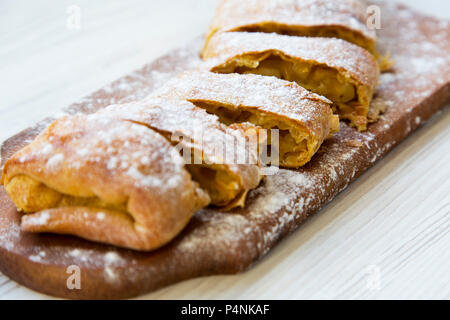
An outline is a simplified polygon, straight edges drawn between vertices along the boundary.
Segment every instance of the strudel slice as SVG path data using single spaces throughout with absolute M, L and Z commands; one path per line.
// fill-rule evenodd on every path
M 212 36 L 218 32 L 230 32 L 240 31 L 274 33 L 288 35 L 314 37 L 327 37 L 338 38 L 348 41 L 364 48 L 375 54 L 376 38 L 375 30 L 369 29 L 367 25 L 368 18 L 367 7 L 362 1 L 354 0 L 247 0 L 222 0 L 217 8 L 207 39 L 207 44 Z
M 182 157 L 164 137 L 144 126 L 126 121 L 94 115 L 85 115 L 62 118 L 54 122 L 29 145 L 18 152 L 5 164 L 1 181 L 6 191 L 19 210 L 26 214 L 22 217 L 21 228 L 25 231 L 75 235 L 90 240 L 142 251 L 154 250 L 166 244 L 182 230 L 196 211 L 208 205 L 211 199 L 191 177 L 187 170 Z
M 378 83 L 379 73 L 378 63 L 368 51 L 343 40 L 331 38 L 318 38 L 296 37 L 264 33 L 230 32 L 216 34 L 211 40 L 204 53 L 205 67 L 209 71 L 220 73 L 258 74 L 266 76 L 273 76 L 286 80 L 296 82 L 303 87 L 315 93 L 325 96 L 334 103 L 333 107 L 338 113 L 341 118 L 350 120 L 351 124 L 361 130 L 365 130 L 368 122 L 367 117 L 371 100 Z
M 278 129 L 278 164 L 283 167 L 295 168 L 306 164 L 318 150 L 324 140 L 339 130 L 339 118 L 332 113 L 330 100 L 310 92 L 296 84 L 273 77 L 267 77 L 250 74 L 243 75 L 233 74 L 219 74 L 208 72 L 186 72 L 170 81 L 160 90 L 155 95 L 168 98 L 187 100 L 204 109 L 209 113 L 217 115 L 222 123 L 229 125 L 247 122 L 266 129 L 269 137 L 272 129 Z M 272 137 L 267 140 L 270 143 Z
M 104 116 L 119 118 L 141 124 L 158 132 L 174 145 L 183 156 L 188 170 L 201 187 L 207 191 L 211 199 L 211 204 L 227 210 L 240 206 L 244 206 L 248 191 L 258 186 L 263 176 L 258 157 L 258 147 L 256 143 L 252 144 L 251 141 L 257 141 L 258 129 L 247 125 L 226 126 L 219 121 L 217 116 L 209 114 L 204 110 L 186 101 L 175 101 L 152 97 L 135 103 L 110 106 L 99 113 Z

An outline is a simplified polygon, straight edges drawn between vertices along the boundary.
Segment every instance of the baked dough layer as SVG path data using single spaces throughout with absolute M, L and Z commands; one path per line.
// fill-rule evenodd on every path
M 273 129 L 279 129 L 279 159 L 278 164 L 283 167 L 296 168 L 305 165 L 318 150 L 323 141 L 339 130 L 339 119 L 331 112 L 331 101 L 325 98 L 310 92 L 294 83 L 286 81 L 273 77 L 266 77 L 250 74 L 243 75 L 233 74 L 219 74 L 208 72 L 186 72 L 170 81 L 154 95 L 174 99 L 187 100 L 204 109 L 209 113 L 217 115 L 221 122 L 229 126 L 238 123 L 250 123 L 268 130 Z
M 253 135 L 258 134 L 257 129 L 246 126 L 239 126 L 227 127 L 221 123 L 215 115 L 210 115 L 204 110 L 186 101 L 163 99 L 152 96 L 140 102 L 111 106 L 99 112 L 101 116 L 120 118 L 144 125 L 156 131 L 162 135 L 182 152 L 187 150 L 190 155 L 184 154 L 186 166 L 193 177 L 207 191 L 211 198 L 211 204 L 222 207 L 227 210 L 240 206 L 244 206 L 248 191 L 258 186 L 262 178 L 257 151 L 247 147 L 247 141 Z M 235 150 L 242 150 L 247 153 L 247 157 L 240 163 Z
M 5 164 L 1 181 L 6 191 L 19 210 L 27 213 L 22 218 L 21 228 L 25 231 L 71 234 L 90 240 L 138 250 L 153 250 L 166 244 L 182 230 L 196 211 L 208 205 L 210 198 L 191 178 L 179 153 L 159 134 L 141 125 L 117 119 L 102 117 L 96 114 L 88 116 L 82 115 L 62 118 L 54 122 L 29 145 L 18 152 Z
M 207 37 L 206 46 L 213 35 L 219 32 L 233 32 L 237 31 L 275 33 L 294 36 L 327 37 L 338 38 L 348 41 L 364 48 L 375 54 L 376 40 L 376 32 L 367 28 L 367 18 L 366 7 L 361 1 L 355 0 L 286 0 L 282 1 L 276 0 L 222 0 L 218 7 Z
M 213 72 L 222 73 L 238 73 L 243 74 L 250 73 L 276 77 L 296 82 L 303 87 L 328 98 L 334 102 L 334 108 L 342 119 L 349 119 L 350 123 L 361 131 L 366 130 L 368 121 L 367 117 L 371 100 L 377 85 L 380 71 L 376 60 L 368 51 L 340 39 L 293 37 L 274 34 L 237 32 L 217 33 L 211 40 L 204 53 L 207 69 Z

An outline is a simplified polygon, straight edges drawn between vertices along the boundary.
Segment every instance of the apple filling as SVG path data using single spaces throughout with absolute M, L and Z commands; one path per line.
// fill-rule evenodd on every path
M 25 213 L 33 213 L 48 209 L 67 207 L 88 207 L 112 210 L 127 213 L 126 203 L 114 204 L 106 202 L 95 196 L 84 197 L 65 194 L 57 191 L 38 181 L 26 175 L 17 175 L 5 184 L 5 188 L 11 199 L 19 210 Z M 193 180 L 197 181 L 204 190 L 210 195 L 213 205 L 220 206 L 228 206 L 232 203 L 239 202 L 241 199 L 242 188 L 237 178 L 220 165 L 196 165 L 193 164 L 185 166 L 192 176 Z
M 199 183 L 200 187 L 207 192 L 211 199 L 211 204 L 215 206 L 222 207 L 226 209 L 231 209 L 238 206 L 243 206 L 245 199 L 245 195 L 240 177 L 232 172 L 227 166 L 226 164 L 206 164 L 207 160 L 201 154 L 201 150 L 191 149 L 191 161 L 184 166 L 191 175 L 193 180 Z M 179 141 L 172 140 L 170 132 L 162 131 L 147 125 L 145 125 L 159 133 L 175 146 L 178 145 Z M 196 164 L 195 154 L 199 154 L 198 158 L 201 160 L 202 164 Z M 183 156 L 183 150 L 180 150 L 180 154 Z
M 239 206 L 241 201 L 245 200 L 245 197 L 242 197 L 243 189 L 238 179 L 232 173 L 225 169 L 223 165 L 203 165 L 189 164 L 185 166 L 192 176 L 193 180 L 197 181 L 202 188 L 208 193 L 211 199 L 211 203 L 216 206 L 223 207 L 231 207 Z
M 127 213 L 127 203 L 108 203 L 92 194 L 84 195 L 71 195 L 63 193 L 51 188 L 37 180 L 26 175 L 18 175 L 5 182 L 5 187 L 6 191 L 18 209 L 23 212 L 28 213 L 33 213 L 48 209 L 67 207 L 89 207 L 112 210 Z M 218 206 L 224 206 L 231 208 L 242 204 L 245 199 L 245 195 L 241 181 L 238 176 L 229 170 L 226 165 L 206 164 L 187 164 L 185 167 L 192 176 L 193 180 L 199 183 L 201 188 L 205 190 L 211 197 L 211 204 Z M 163 134 L 167 138 L 171 138 L 167 134 Z
M 277 129 L 279 133 L 278 153 L 279 161 L 279 165 L 283 167 L 296 168 L 301 166 L 308 162 L 312 156 L 317 150 L 319 145 L 308 133 L 306 129 L 296 123 L 289 121 L 283 121 L 277 116 L 262 112 L 255 108 L 249 108 L 241 109 L 231 105 L 210 103 L 195 101 L 190 101 L 199 107 L 204 109 L 209 113 L 217 115 L 222 123 L 227 125 L 231 125 L 235 123 L 250 123 L 263 128 L 267 130 L 267 144 L 271 144 L 270 129 Z
M 223 73 L 256 74 L 267 76 L 274 76 L 289 81 L 298 83 L 301 86 L 313 92 L 326 97 L 334 103 L 333 107 L 334 111 L 338 113 L 342 119 L 347 119 L 360 130 L 365 130 L 367 123 L 367 115 L 369 108 L 370 96 L 367 89 L 358 85 L 356 81 L 333 69 L 324 65 L 314 65 L 310 62 L 298 61 L 285 57 L 270 53 L 262 54 L 249 54 L 238 57 L 230 61 L 225 65 L 220 66 L 213 68 L 213 72 Z
M 30 177 L 25 175 L 16 175 L 9 181 L 5 183 L 5 188 L 11 199 L 19 210 L 28 213 L 38 212 L 47 209 L 66 207 L 91 207 L 114 210 L 115 211 L 127 212 L 125 203 L 117 204 L 107 203 L 99 198 L 94 196 L 85 197 L 69 195 L 61 193 Z

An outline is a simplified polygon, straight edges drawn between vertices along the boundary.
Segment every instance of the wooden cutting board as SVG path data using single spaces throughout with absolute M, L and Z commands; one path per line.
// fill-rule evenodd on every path
M 1 188 L 0 193 L 0 271 L 19 283 L 41 292 L 66 298 L 123 298 L 135 296 L 185 279 L 214 274 L 225 274 L 243 271 L 267 253 L 281 239 L 294 230 L 310 215 L 316 212 L 356 178 L 441 108 L 449 99 L 450 75 L 450 30 L 448 23 L 420 15 L 406 8 L 390 4 L 382 4 L 382 29 L 379 33 L 382 50 L 390 50 L 396 62 L 395 71 L 382 75 L 376 101 L 387 104 L 389 108 L 382 120 L 370 127 L 368 132 L 359 133 L 343 124 L 341 133 L 325 144 L 310 164 L 300 170 L 281 170 L 278 174 L 268 177 L 262 185 L 251 193 L 246 208 L 229 213 L 207 210 L 197 213 L 187 228 L 170 245 L 151 253 L 140 253 L 98 244 L 67 236 L 23 234 L 19 227 L 20 216 Z M 90 113 L 111 104 L 129 101 L 144 97 L 170 77 L 186 69 L 195 69 L 200 62 L 198 51 L 202 44 L 200 39 L 188 47 L 180 49 L 111 84 L 70 107 L 66 113 L 86 112 Z M 9 139 L 3 145 L 1 151 L 2 164 L 16 151 L 31 141 L 53 119 L 48 119 Z M 69 289 L 67 283 L 71 274 L 67 272 L 70 265 L 80 268 L 81 289 Z

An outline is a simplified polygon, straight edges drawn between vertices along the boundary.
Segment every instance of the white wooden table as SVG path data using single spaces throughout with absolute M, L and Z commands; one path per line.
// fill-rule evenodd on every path
M 142 297 L 149 299 L 308 299 L 312 298 L 339 299 L 427 298 L 450 299 L 450 111 L 448 107 L 440 116 L 431 121 L 350 186 L 330 204 L 284 241 L 250 271 L 234 276 L 217 276 L 187 281 Z M 46 116 L 55 114 L 62 108 L 108 83 L 206 31 L 217 1 L 213 0 L 96 0 L 50 1 L 1 0 L 0 5 L 0 142 Z M 0 299 L 33 299 L 50 298 L 24 288 L 0 274 Z M 441 0 L 419 0 L 406 2 L 426 12 L 446 18 L 450 18 L 450 2 Z M 74 15 L 79 8 L 81 17 L 79 30 Z

